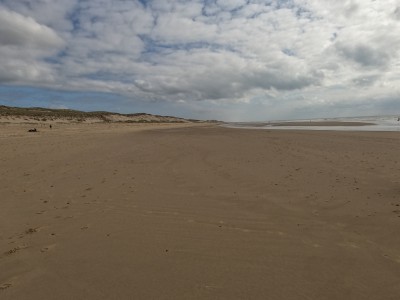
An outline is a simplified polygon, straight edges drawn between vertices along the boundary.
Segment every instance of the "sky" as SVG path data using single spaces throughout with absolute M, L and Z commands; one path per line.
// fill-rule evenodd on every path
M 395 114 L 400 114 L 400 1 L 391 0 L 171 0 L 0 0 L 0 104 L 14 106 L 35 106 L 77 109 L 89 111 L 104 110 L 126 113 L 143 112 L 199 119 L 215 119 L 227 121 L 254 121 Z

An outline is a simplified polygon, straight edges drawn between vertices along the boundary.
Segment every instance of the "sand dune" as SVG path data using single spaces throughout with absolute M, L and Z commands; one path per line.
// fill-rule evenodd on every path
M 242 130 L 205 125 L 176 124 L 172 125 L 67 124 L 51 129 L 44 127 L 37 133 L 26 133 L 26 125 L 0 126 L 0 299 L 399 299 L 400 293 L 400 161 L 398 155 L 400 139 L 399 133 Z
M 122 123 L 183 123 L 202 122 L 197 120 L 187 119 L 170 116 L 165 116 L 143 113 L 124 114 L 102 111 L 87 112 L 68 109 L 55 109 L 36 107 L 23 108 L 0 105 L 0 124 L 26 124 L 41 125 L 73 123 L 85 124 L 98 123 L 111 123 L 115 122 Z

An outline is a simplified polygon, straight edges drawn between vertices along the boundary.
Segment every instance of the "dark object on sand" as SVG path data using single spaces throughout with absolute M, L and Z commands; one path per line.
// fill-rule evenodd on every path
M 51 124 L 49 125 L 50 129 L 52 129 L 52 125 Z
M 36 128 L 32 128 L 27 131 L 29 132 L 37 132 L 37 129 Z

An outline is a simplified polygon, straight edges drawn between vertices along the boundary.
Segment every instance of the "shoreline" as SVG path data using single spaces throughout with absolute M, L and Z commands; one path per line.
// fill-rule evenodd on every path
M 224 127 L 232 128 L 255 129 L 278 130 L 303 130 L 326 131 L 375 131 L 380 132 L 389 131 L 393 132 L 400 131 L 400 122 L 398 117 L 394 115 L 389 116 L 350 117 L 344 118 L 322 119 L 298 120 L 288 120 L 264 122 L 239 122 L 225 123 Z
M 362 126 L 373 125 L 377 125 L 376 123 L 360 122 L 356 122 L 336 121 L 319 121 L 307 122 L 303 121 L 305 122 L 288 122 L 268 123 L 268 126 Z

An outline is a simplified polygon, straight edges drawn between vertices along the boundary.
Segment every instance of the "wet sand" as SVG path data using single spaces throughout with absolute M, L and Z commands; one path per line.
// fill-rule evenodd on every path
M 167 126 L 133 127 L 126 125 L 66 125 L 59 128 L 43 128 L 37 133 L 27 133 L 25 128 L 0 126 L 0 299 L 364 299 L 400 299 L 400 134 L 395 132 L 333 132 L 246 130 L 205 126 L 199 127 Z
M 312 121 L 306 122 L 307 121 L 303 121 L 299 122 L 287 122 L 269 123 L 270 126 L 358 126 L 375 125 L 375 123 L 361 122 L 338 121 Z

